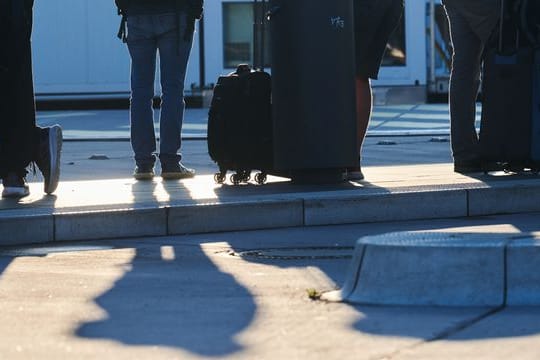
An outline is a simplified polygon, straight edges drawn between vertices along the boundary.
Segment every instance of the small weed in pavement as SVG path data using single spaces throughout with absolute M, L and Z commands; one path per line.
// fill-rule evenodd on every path
M 322 293 L 316 290 L 316 289 L 311 288 L 306 290 L 307 293 L 309 298 L 312 300 L 320 300 Z

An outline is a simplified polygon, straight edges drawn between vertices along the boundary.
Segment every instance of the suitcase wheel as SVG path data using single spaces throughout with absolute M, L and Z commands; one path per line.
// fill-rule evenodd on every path
M 226 177 L 226 173 L 220 172 L 214 174 L 214 179 L 215 183 L 219 184 L 223 184 L 225 181 Z
M 240 172 L 241 180 L 242 182 L 247 183 L 251 180 L 251 170 L 244 170 Z
M 263 185 L 267 180 L 267 176 L 266 174 L 261 172 L 262 173 L 257 173 L 255 176 L 255 181 L 258 183 L 256 184 Z
M 242 176 L 240 174 L 236 173 L 237 174 L 232 174 L 230 177 L 230 181 L 235 185 L 236 185 L 240 184 L 242 180 Z
M 504 172 L 508 174 L 521 174 L 525 172 L 525 168 L 522 166 L 518 165 L 514 165 L 508 164 L 509 165 L 505 167 Z
M 241 183 L 248 183 L 251 179 L 251 170 L 240 170 L 230 176 L 230 181 L 235 185 L 237 185 Z

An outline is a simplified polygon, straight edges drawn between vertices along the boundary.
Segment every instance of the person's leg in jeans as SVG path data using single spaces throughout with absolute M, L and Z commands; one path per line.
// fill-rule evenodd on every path
M 465 19 L 456 8 L 451 5 L 445 4 L 445 8 L 449 19 L 451 38 L 454 50 L 452 58 L 452 65 L 449 94 L 451 127 L 451 143 L 455 170 L 459 172 L 480 171 L 479 150 L 478 136 L 475 128 L 476 108 L 476 101 L 480 80 L 480 72 L 484 45 Z
M 131 92 L 130 107 L 131 141 L 136 164 L 134 177 L 138 179 L 148 179 L 153 177 L 154 171 L 156 144 L 152 103 L 154 95 L 154 87 L 157 50 L 157 41 L 155 36 L 152 15 L 129 16 L 127 20 L 128 32 L 127 42 L 131 60 Z
M 192 35 L 188 39 L 184 36 L 187 24 L 185 15 L 168 14 L 160 16 L 161 33 L 158 37 L 158 47 L 160 58 L 160 65 L 162 98 L 160 118 L 160 150 L 159 154 L 162 170 L 162 178 L 176 179 L 194 176 L 195 172 L 187 168 L 180 163 L 181 132 L 185 108 L 184 93 L 184 84 L 188 62 L 192 45 Z

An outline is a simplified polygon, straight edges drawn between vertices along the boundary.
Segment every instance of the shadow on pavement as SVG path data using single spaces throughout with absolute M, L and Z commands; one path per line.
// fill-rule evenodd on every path
M 0 254 L 0 280 L 2 277 L 2 275 L 7 267 L 8 267 L 13 260 L 13 257 L 9 256 L 1 256 Z
M 32 189 L 30 195 L 19 199 L 15 198 L 0 198 L 0 210 L 8 210 L 15 209 L 13 210 L 24 209 L 37 209 L 39 208 L 54 209 L 57 201 L 57 195 L 53 194 L 49 195 L 42 193 L 41 183 L 40 185 L 39 191 L 36 189 Z
M 245 349 L 236 338 L 251 325 L 256 312 L 256 306 L 253 295 L 229 274 L 221 271 L 204 253 L 199 245 L 184 245 L 179 248 L 166 241 L 127 241 L 116 247 L 117 242 L 101 241 L 95 245 L 82 242 L 21 247 L 7 247 L 0 249 L 0 281 L 5 270 L 19 257 L 45 257 L 57 253 L 74 253 L 88 251 L 134 250 L 135 256 L 124 264 L 121 255 L 111 255 L 116 265 L 128 270 L 108 289 L 93 301 L 106 313 L 98 320 L 81 324 L 73 334 L 82 338 L 112 340 L 126 345 L 139 346 L 162 346 L 184 350 L 201 356 L 218 357 L 232 355 Z M 96 270 L 96 276 L 102 280 L 108 278 L 112 269 L 104 269 L 104 273 Z
M 372 307 L 371 306 L 352 306 L 362 314 L 363 319 L 354 324 L 353 328 L 360 332 L 380 336 L 395 336 L 421 339 L 427 341 L 441 340 L 452 341 L 473 341 L 506 338 L 526 337 L 540 334 L 540 309 L 536 307 L 513 307 L 503 308 L 499 310 L 484 308 L 420 307 Z
M 457 330 L 474 319 L 480 314 L 484 314 L 491 310 L 484 308 L 434 307 L 416 307 L 412 306 L 404 307 L 380 306 L 382 307 L 370 306 L 350 305 L 362 314 L 362 319 L 353 325 L 353 328 L 360 332 L 380 336 L 397 336 L 402 337 L 415 338 L 427 341 L 437 339 L 446 335 L 453 329 Z M 515 334 L 507 334 L 508 338 Z M 540 333 L 540 327 L 535 331 Z
M 214 192 L 218 198 L 223 198 L 240 195 L 254 195 L 258 196 L 282 194 L 307 193 L 318 193 L 335 192 L 351 190 L 357 190 L 361 189 L 379 193 L 387 193 L 391 192 L 387 188 L 376 185 L 368 181 L 349 181 L 337 183 L 321 184 L 297 184 L 288 179 L 280 178 L 280 181 L 270 182 L 263 185 L 259 185 L 252 183 L 236 185 L 226 183 L 215 189 Z
M 113 340 L 129 345 L 152 346 L 164 346 L 184 349 L 193 353 L 206 356 L 225 356 L 241 351 L 243 347 L 234 339 L 238 334 L 248 327 L 254 316 L 256 308 L 252 295 L 229 275 L 216 268 L 201 251 L 200 247 L 182 247 L 182 251 L 177 251 L 174 247 L 161 243 L 138 246 L 130 269 L 109 290 L 94 300 L 107 314 L 105 319 L 84 324 L 76 330 L 76 335 L 84 338 Z

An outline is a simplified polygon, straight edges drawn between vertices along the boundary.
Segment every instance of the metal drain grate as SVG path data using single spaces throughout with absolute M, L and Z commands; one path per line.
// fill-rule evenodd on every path
M 306 247 L 304 248 L 279 248 L 261 249 L 238 252 L 229 252 L 229 255 L 244 258 L 268 259 L 275 260 L 297 260 L 308 259 L 312 260 L 329 259 L 351 259 L 355 247 Z

